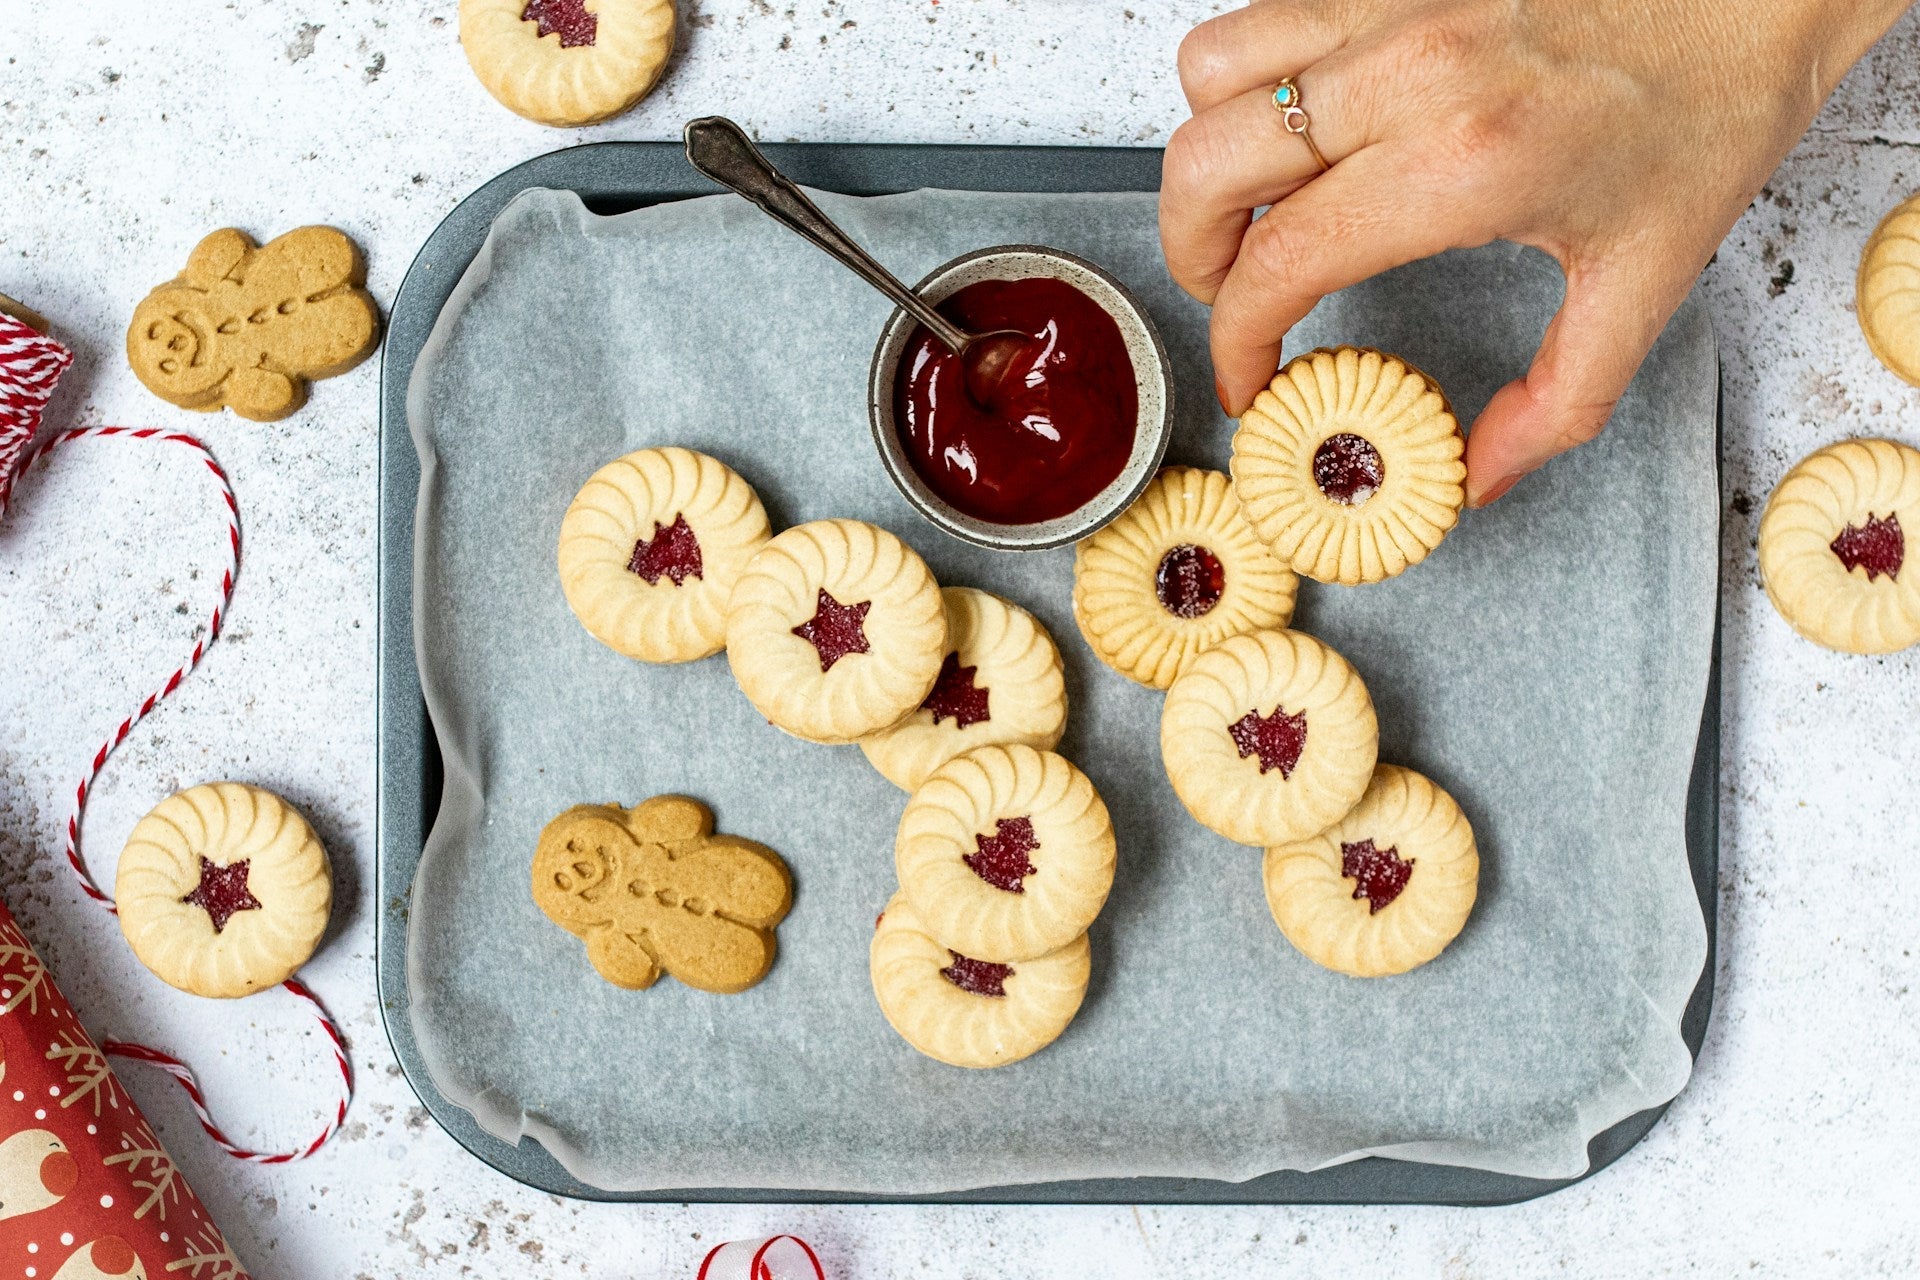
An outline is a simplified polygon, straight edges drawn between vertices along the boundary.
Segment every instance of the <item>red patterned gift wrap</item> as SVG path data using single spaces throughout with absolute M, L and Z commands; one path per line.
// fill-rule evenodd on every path
M 82 1025 L 4 904 L 0 902 L 0 1280 L 171 1280 L 246 1280 L 245 1271 Z

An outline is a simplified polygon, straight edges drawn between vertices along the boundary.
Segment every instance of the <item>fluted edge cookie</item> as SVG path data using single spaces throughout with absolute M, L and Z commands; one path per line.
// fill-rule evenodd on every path
M 1439 384 L 1401 359 L 1371 349 L 1342 347 L 1309 352 L 1288 363 L 1256 398 L 1234 433 L 1231 467 L 1235 491 L 1258 535 L 1297 573 L 1325 582 L 1352 585 L 1392 577 L 1425 558 L 1455 525 L 1464 500 L 1464 436 Z
M 306 819 L 288 802 L 264 788 L 233 782 L 200 784 L 167 798 L 136 824 L 120 857 L 115 889 L 120 927 L 137 958 L 164 982 L 194 994 L 229 999 L 282 983 L 314 954 L 331 911 L 331 876 L 327 854 Z
M 1828 648 L 1860 655 L 1894 652 L 1920 641 L 1920 567 L 1913 564 L 1920 536 L 1920 451 L 1901 443 L 1879 439 L 1855 439 L 1826 446 L 1796 464 L 1775 489 L 1760 520 L 1758 559 L 1767 594 L 1781 615 L 1798 633 Z
M 1084 998 L 1090 975 L 1090 946 L 1084 934 L 1050 954 L 1013 965 L 993 964 L 954 953 L 929 934 L 905 894 L 896 894 L 877 922 L 870 949 L 870 973 L 878 1006 L 893 1029 L 917 1051 L 951 1066 L 973 1068 L 1000 1067 L 1024 1058 L 1053 1043 L 1072 1021 Z
M 1089 778 L 1062 756 L 1019 745 L 980 747 L 941 766 L 910 798 L 897 829 L 894 854 L 899 883 L 925 929 L 947 948 L 982 961 L 1019 962 L 1054 951 L 1087 930 L 1102 909 L 1115 877 L 1116 841 L 1108 810 Z
M 1897 205 L 1879 224 L 1865 245 L 1856 280 L 1857 318 L 1871 350 L 1888 369 L 1906 381 L 1920 387 L 1920 193 Z
M 1018 743 L 1046 751 L 1056 746 L 1063 734 L 1067 717 L 1067 700 L 1061 656 L 1050 634 L 1031 613 L 987 592 L 968 587 L 948 587 L 941 590 L 948 624 L 948 650 L 933 688 L 918 709 L 896 724 L 859 740 L 868 761 L 893 784 L 911 792 L 946 761 L 978 746 Z
M 1075 620 L 1094 654 L 1115 671 L 1149 687 L 1164 689 L 1203 651 L 1230 635 L 1288 625 L 1297 593 L 1297 577 L 1256 535 L 1224 473 L 1191 467 L 1164 468 L 1126 513 L 1077 545 L 1073 597 Z
M 858 520 L 828 519 L 795 526 L 774 537 L 751 559 L 734 589 L 727 625 L 727 656 L 736 681 L 757 710 L 779 728 L 806 740 L 844 744 L 895 724 L 921 706 L 935 684 L 948 649 L 946 614 L 939 586 L 919 555 L 892 533 Z
M 1298 631 L 1282 630 L 1235 636 L 1201 655 L 1168 691 L 1161 719 L 1161 753 L 1173 789 L 1195 819 L 1230 840 L 1264 847 L 1316 834 L 1344 817 L 1365 791 L 1377 760 L 1378 734 L 1376 713 L 1362 678 L 1347 660 L 1321 641 Z
M 756 493 L 744 479 L 714 458 L 678 446 L 634 451 L 599 468 L 581 488 L 562 519 L 557 556 L 560 579 L 568 604 L 589 633 L 615 651 L 639 660 L 660 663 L 690 661 L 723 649 L 732 587 L 753 556 L 772 536 L 767 515 Z
M 475 76 L 496 100 L 522 117 L 556 127 L 585 125 L 610 118 L 631 108 L 652 89 L 671 56 L 676 14 L 672 0 L 460 0 L 459 38 Z
M 532 864 L 531 887 L 535 903 L 548 918 L 585 942 L 589 961 L 602 978 L 624 989 L 645 989 L 666 972 L 694 989 L 732 995 L 758 983 L 772 967 L 776 952 L 775 928 L 790 910 L 793 883 L 785 862 L 767 846 L 735 836 L 716 834 L 710 809 L 684 796 L 656 796 L 629 810 L 616 805 L 575 805 L 552 820 L 541 832 Z
M 1382 977 L 1406 972 L 1435 958 L 1460 933 L 1476 900 L 1479 860 L 1471 825 L 1452 797 L 1426 777 L 1400 766 L 1379 765 L 1358 805 L 1331 829 L 1304 841 L 1268 848 L 1264 862 L 1264 884 L 1269 907 L 1281 931 L 1296 948 L 1318 965 L 1355 977 Z

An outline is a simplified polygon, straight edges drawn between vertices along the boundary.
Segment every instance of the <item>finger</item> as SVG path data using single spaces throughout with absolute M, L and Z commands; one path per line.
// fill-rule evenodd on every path
M 1194 27 L 1182 41 L 1177 55 L 1181 83 L 1191 109 L 1196 113 L 1263 86 L 1270 89 L 1282 78 L 1298 74 L 1338 50 L 1345 41 L 1345 31 L 1330 11 L 1334 6 L 1291 0 L 1257 0 L 1245 8 L 1234 10 Z
M 1305 140 L 1287 129 L 1267 87 L 1236 96 L 1202 112 L 1180 126 L 1170 140 L 1163 164 L 1160 221 L 1163 247 L 1173 279 L 1202 302 L 1211 302 L 1235 257 L 1254 209 L 1280 201 L 1321 170 Z M 1337 58 L 1316 65 L 1299 78 L 1300 99 L 1310 118 L 1313 142 L 1333 165 L 1376 140 L 1364 96 L 1351 91 L 1355 81 L 1350 62 Z
M 1484 242 L 1491 235 L 1472 232 L 1474 214 L 1466 202 L 1441 194 L 1431 170 L 1410 165 L 1403 154 L 1385 144 L 1366 148 L 1294 193 L 1252 224 L 1215 301 L 1211 324 L 1211 345 L 1219 394 L 1229 414 L 1242 413 L 1277 370 L 1284 336 L 1325 295 L 1386 270 L 1460 244 Z
M 1684 284 L 1676 291 L 1653 288 L 1621 266 L 1594 272 L 1570 271 L 1565 301 L 1547 329 L 1526 375 L 1498 390 L 1468 432 L 1467 505 L 1478 508 L 1498 499 L 1517 481 L 1552 458 L 1598 435 L 1660 332 L 1686 292 Z

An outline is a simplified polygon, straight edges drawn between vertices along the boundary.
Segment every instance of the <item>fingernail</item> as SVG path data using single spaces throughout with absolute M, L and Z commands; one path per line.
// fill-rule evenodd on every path
M 1222 382 L 1216 378 L 1215 386 L 1216 396 L 1223 413 L 1230 417 L 1235 416 L 1228 402 L 1226 391 Z
M 1472 502 L 1470 506 L 1476 509 L 1487 506 L 1505 495 L 1525 473 L 1514 473 L 1504 477 Z

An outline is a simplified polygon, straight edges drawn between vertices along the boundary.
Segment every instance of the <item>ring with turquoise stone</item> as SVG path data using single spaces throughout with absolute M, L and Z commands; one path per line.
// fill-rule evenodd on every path
M 1311 121 L 1302 104 L 1302 93 L 1294 78 L 1290 76 L 1281 80 L 1274 89 L 1272 96 L 1273 105 L 1281 114 L 1283 126 L 1287 131 L 1300 137 L 1308 148 L 1320 171 L 1324 173 L 1331 167 L 1309 133 Z

